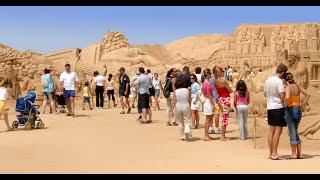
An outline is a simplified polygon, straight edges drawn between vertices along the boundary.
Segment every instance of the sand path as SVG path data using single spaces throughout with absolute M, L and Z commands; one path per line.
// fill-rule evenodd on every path
M 235 140 L 224 142 L 217 140 L 206 142 L 200 140 L 203 134 L 203 127 L 193 131 L 193 142 L 178 141 L 178 127 L 169 127 L 165 125 L 165 111 L 154 111 L 154 123 L 142 125 L 136 122 L 137 115 L 135 109 L 131 115 L 119 115 L 120 108 L 88 111 L 77 110 L 78 118 L 67 117 L 63 114 L 55 115 L 41 115 L 48 129 L 26 131 L 22 129 L 17 131 L 0 133 L 0 146 L 1 152 L 0 173 L 320 173 L 320 140 L 307 141 L 311 146 L 305 149 L 304 153 L 307 158 L 302 160 L 290 160 L 272 161 L 267 159 L 267 154 L 264 122 L 260 123 L 258 132 L 261 137 L 258 141 L 257 149 L 253 148 L 252 140 L 245 141 Z M 280 146 L 279 153 L 289 155 L 290 151 L 286 136 L 284 132 Z M 228 128 L 228 137 L 238 137 L 238 126 L 234 121 Z M 14 114 L 10 113 L 10 120 L 15 119 Z M 1 130 L 4 130 L 4 124 L 1 120 Z M 201 125 L 205 117 L 201 115 Z M 218 134 L 213 136 L 219 138 Z

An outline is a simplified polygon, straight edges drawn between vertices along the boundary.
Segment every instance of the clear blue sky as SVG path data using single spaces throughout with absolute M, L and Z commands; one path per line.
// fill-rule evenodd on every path
M 83 48 L 92 43 L 100 41 L 106 31 L 110 29 L 118 30 L 124 33 L 128 38 L 130 44 L 166 44 L 173 40 L 179 39 L 191 35 L 201 34 L 222 33 L 226 34 L 233 31 L 235 27 L 243 23 L 270 23 L 293 22 L 303 22 L 307 21 L 316 22 L 320 22 L 320 7 L 252 7 L 203 7 L 199 6 L 195 7 L 180 6 L 168 7 L 96 7 L 92 6 L 88 7 L 81 6 L 77 7 L 60 7 L 0 7 L 0 42 L 19 50 L 32 49 L 42 53 L 65 48 L 72 48 L 74 47 Z

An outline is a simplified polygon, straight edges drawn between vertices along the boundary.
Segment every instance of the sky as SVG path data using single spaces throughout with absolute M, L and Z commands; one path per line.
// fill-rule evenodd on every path
M 140 6 L 128 7 L 122 6 L 103 7 L 97 6 L 70 6 L 66 7 L 60 6 L 36 6 L 18 7 L 2 6 L 0 9 L 0 42 L 13 48 L 22 51 L 29 49 L 34 50 L 40 53 L 44 53 L 66 48 L 83 48 L 93 43 L 99 42 L 103 37 L 105 32 L 111 29 L 123 32 L 128 39 L 130 44 L 166 44 L 174 40 L 180 39 L 191 35 L 216 33 L 229 34 L 239 25 L 246 23 L 256 24 L 257 23 L 264 23 L 268 24 L 289 22 L 293 23 L 306 22 L 320 22 L 320 7 L 296 6 L 247 6 L 215 6 L 209 7 L 203 6 Z

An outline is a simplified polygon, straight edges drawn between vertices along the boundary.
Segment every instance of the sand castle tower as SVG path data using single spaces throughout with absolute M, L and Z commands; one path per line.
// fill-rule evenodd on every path
M 105 54 L 110 52 L 116 50 L 120 49 L 124 47 L 129 47 L 128 39 L 123 35 L 123 33 L 116 31 L 114 31 L 110 30 L 105 33 L 104 37 L 101 41 L 101 54 Z

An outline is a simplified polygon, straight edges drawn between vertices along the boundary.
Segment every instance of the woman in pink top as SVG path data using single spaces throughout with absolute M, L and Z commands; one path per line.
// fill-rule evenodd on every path
M 205 69 L 203 72 L 204 81 L 202 84 L 202 91 L 205 98 L 205 100 L 203 106 L 203 114 L 206 115 L 205 128 L 204 126 L 205 131 L 205 135 L 204 140 L 207 141 L 213 140 L 213 138 L 209 136 L 209 128 L 210 124 L 212 124 L 214 112 L 214 101 L 212 88 L 209 82 L 209 78 L 211 77 L 211 70 L 209 69 Z
M 234 106 L 236 107 L 237 111 L 238 120 L 239 124 L 240 138 L 242 140 L 246 140 L 248 137 L 247 127 L 248 109 L 248 105 L 250 102 L 250 96 L 245 83 L 243 80 L 239 80 L 236 86 L 236 91 L 234 94 Z

